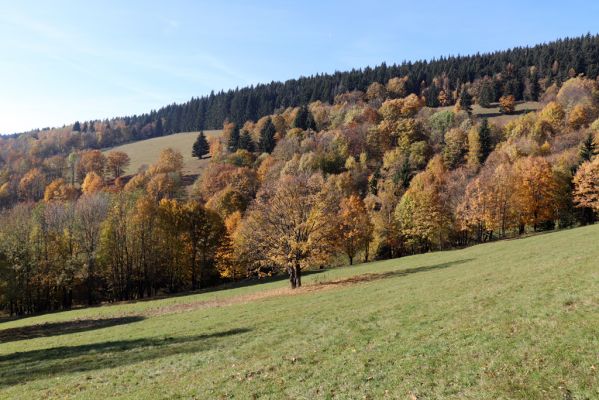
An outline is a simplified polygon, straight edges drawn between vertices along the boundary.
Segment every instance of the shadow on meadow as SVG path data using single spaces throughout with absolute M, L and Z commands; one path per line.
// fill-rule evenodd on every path
M 220 338 L 246 333 L 251 330 L 246 328 L 238 328 L 208 334 L 180 337 L 148 338 L 104 342 L 75 346 L 63 346 L 47 349 L 27 351 L 0 356 L 0 387 L 4 387 L 35 380 L 55 377 L 62 375 L 122 366 L 183 353 L 194 353 L 206 350 L 214 346 Z
M 132 323 L 141 321 L 145 319 L 143 316 L 130 316 L 126 317 L 121 317 L 98 319 L 83 319 L 52 323 L 47 323 L 0 330 L 0 343 L 4 343 L 16 341 L 69 334 L 105 328 Z
M 343 279 L 331 281 L 325 281 L 317 283 L 317 285 L 323 285 L 327 286 L 332 285 L 348 285 L 385 279 L 405 276 L 417 273 L 443 269 L 453 266 L 467 263 L 475 259 L 463 259 L 445 263 L 427 266 L 418 267 L 399 270 L 390 271 L 382 273 L 369 273 L 358 275 Z

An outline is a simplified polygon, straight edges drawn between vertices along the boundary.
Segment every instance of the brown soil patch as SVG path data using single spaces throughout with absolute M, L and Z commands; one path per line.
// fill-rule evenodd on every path
M 298 295 L 312 292 L 332 289 L 338 287 L 342 287 L 389 278 L 409 275 L 411 274 L 447 268 L 451 266 L 468 262 L 470 259 L 452 261 L 441 264 L 411 268 L 380 273 L 369 273 L 350 277 L 343 279 L 321 282 L 317 282 L 306 285 L 298 289 L 282 288 L 263 291 L 246 295 L 233 296 L 223 299 L 192 302 L 161 307 L 149 310 L 142 314 L 145 316 L 152 316 L 191 311 L 199 309 L 225 306 L 235 304 L 241 304 L 263 299 L 285 296 Z
M 259 300 L 277 297 L 298 295 L 352 285 L 384 278 L 388 274 L 365 274 L 345 279 L 315 283 L 305 285 L 298 289 L 282 288 L 275 289 L 244 295 L 234 296 L 222 299 L 202 301 L 165 306 L 152 309 L 143 313 L 144 316 L 155 316 L 167 314 L 180 313 L 206 308 L 221 307 L 236 304 L 243 304 Z

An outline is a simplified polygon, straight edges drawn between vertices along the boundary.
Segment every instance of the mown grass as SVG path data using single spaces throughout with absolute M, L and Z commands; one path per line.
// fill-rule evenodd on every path
M 285 280 L 166 299 L 77 310 L 0 323 L 0 398 L 58 398 L 97 399 L 112 398 L 233 398 L 354 399 L 358 398 L 477 399 L 599 399 L 599 225 L 457 250 L 434 253 L 329 270 L 305 276 L 305 289 L 290 295 Z
M 181 152 L 184 159 L 183 175 L 197 175 L 207 164 L 209 159 L 200 160 L 191 156 L 192 147 L 197 137 L 199 132 L 185 132 L 138 141 L 126 144 L 105 150 L 105 153 L 114 150 L 122 151 L 128 154 L 131 160 L 130 166 L 126 169 L 125 174 L 134 174 L 138 172 L 139 168 L 145 165 L 148 166 L 154 163 L 158 160 L 160 152 L 165 149 L 170 147 Z M 207 137 L 220 135 L 222 130 L 210 130 L 205 132 Z

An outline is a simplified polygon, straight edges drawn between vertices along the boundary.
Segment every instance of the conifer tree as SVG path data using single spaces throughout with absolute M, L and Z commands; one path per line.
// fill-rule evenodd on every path
M 472 98 L 471 96 L 465 88 L 463 88 L 460 94 L 458 102 L 459 104 L 459 109 L 465 111 L 469 114 L 471 114 L 472 110 Z
M 488 108 L 492 105 L 491 104 L 495 99 L 495 95 L 493 85 L 489 82 L 484 82 L 481 87 L 479 95 L 478 102 L 481 107 Z
M 254 142 L 249 132 L 248 131 L 244 131 L 241 135 L 239 139 L 239 143 L 238 148 L 246 150 L 250 152 L 254 152 L 255 151 L 255 147 Z
M 492 143 L 491 132 L 487 118 L 484 118 L 482 121 L 480 126 L 478 130 L 480 145 L 480 163 L 483 164 L 491 152 L 492 150 Z
M 438 107 L 439 105 L 439 96 L 440 92 L 436 85 L 432 84 L 428 89 L 426 93 L 426 105 L 429 107 Z
M 230 136 L 228 142 L 228 148 L 230 152 L 234 153 L 239 147 L 240 149 L 240 132 L 239 128 L 236 124 L 230 134 Z
M 258 146 L 259 151 L 269 153 L 273 150 L 276 144 L 275 135 L 276 132 L 275 127 L 270 118 L 269 118 L 266 123 L 263 127 L 260 132 L 260 137 L 259 141 Z
M 599 147 L 595 141 L 594 135 L 590 132 L 587 137 L 581 144 L 579 154 L 581 164 L 586 161 L 591 161 L 599 152 Z
M 76 121 L 73 126 L 73 131 L 80 132 L 81 130 L 80 122 L 78 121 Z
M 307 130 L 309 129 L 316 130 L 316 125 L 313 117 L 307 106 L 303 106 L 299 108 L 299 109 L 292 124 L 293 128 L 299 128 L 303 130 Z
M 162 120 L 162 118 L 158 118 L 155 125 L 154 134 L 156 137 L 165 135 L 164 134 L 164 130 Z
M 192 151 L 192 156 L 201 159 L 206 155 L 209 153 L 209 145 L 203 131 L 201 131 L 196 140 L 194 143 Z

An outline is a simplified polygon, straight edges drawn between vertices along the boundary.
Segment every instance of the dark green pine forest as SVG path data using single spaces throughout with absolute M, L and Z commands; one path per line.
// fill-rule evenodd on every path
M 213 92 L 206 96 L 194 98 L 183 104 L 172 104 L 145 114 L 114 119 L 116 127 L 107 126 L 109 133 L 99 135 L 93 130 L 98 121 L 76 122 L 72 130 L 82 133 L 81 148 L 96 148 L 110 146 L 129 141 L 183 132 L 223 128 L 223 122 L 227 120 L 241 126 L 245 121 L 258 119 L 281 109 L 303 105 L 316 101 L 334 103 L 335 97 L 353 91 L 366 91 L 372 83 L 385 83 L 394 77 L 402 78 L 401 97 L 414 93 L 426 97 L 428 106 L 451 105 L 457 101 L 462 87 L 469 83 L 480 82 L 482 86 L 482 105 L 497 101 L 501 96 L 512 95 L 518 100 L 536 100 L 542 91 L 554 83 L 562 83 L 572 76 L 583 74 L 588 78 L 595 79 L 599 74 L 599 35 L 586 35 L 581 37 L 560 39 L 549 43 L 489 53 L 464 56 L 449 56 L 427 61 L 406 61 L 399 64 L 388 65 L 384 63 L 378 66 L 293 79 L 283 82 L 274 82 L 225 91 Z M 441 92 L 445 92 L 446 104 L 440 104 L 439 96 Z

